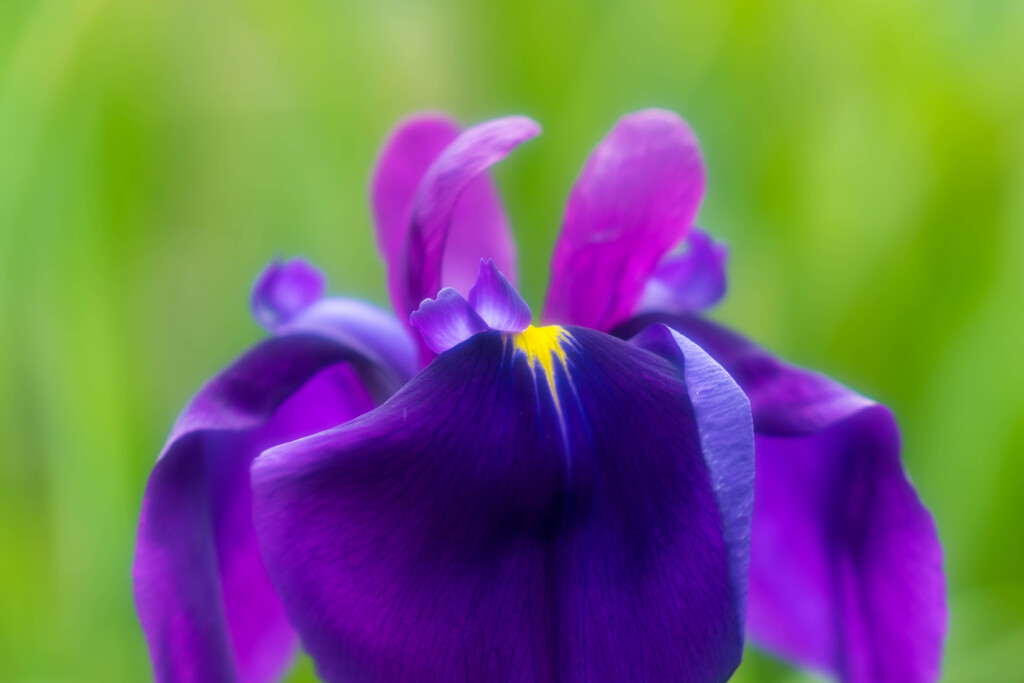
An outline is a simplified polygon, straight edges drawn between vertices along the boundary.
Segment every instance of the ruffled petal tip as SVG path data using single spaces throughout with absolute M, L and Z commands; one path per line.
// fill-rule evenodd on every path
M 530 326 L 531 313 L 528 305 L 498 269 L 492 260 L 481 260 L 476 283 L 471 287 L 468 301 L 453 288 L 442 289 L 436 299 L 425 299 L 410 317 L 411 324 L 420 331 L 424 342 L 431 351 L 441 354 L 478 333 L 489 329 L 504 332 L 521 332 Z
M 440 291 L 436 299 L 426 299 L 410 317 L 411 324 L 419 330 L 426 345 L 435 353 L 443 353 L 473 336 L 488 329 L 486 323 L 460 293 L 450 287 Z

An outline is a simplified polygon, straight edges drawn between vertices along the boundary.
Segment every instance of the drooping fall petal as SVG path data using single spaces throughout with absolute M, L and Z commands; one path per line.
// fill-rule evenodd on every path
M 150 476 L 140 517 L 133 573 L 137 610 L 150 647 L 157 682 L 236 680 L 257 683 L 273 680 L 282 673 L 293 651 L 294 636 L 263 568 L 251 524 L 248 465 L 263 448 L 339 424 L 374 405 L 347 363 L 352 353 L 331 341 L 307 336 L 272 338 L 256 347 L 215 379 L 193 401 L 180 418 Z
M 666 322 L 702 346 L 729 371 L 750 398 L 756 434 L 757 478 L 751 562 L 748 629 L 756 643 L 800 664 L 831 673 L 846 683 L 922 683 L 937 680 L 948 619 L 941 549 L 932 517 L 919 499 L 900 462 L 900 431 L 889 409 L 821 375 L 782 362 L 750 342 L 710 322 L 692 317 L 644 316 L 620 331 L 625 335 L 656 320 Z
M 275 680 L 287 665 L 296 641 L 280 602 L 270 584 L 257 547 L 252 523 L 249 465 L 266 448 L 337 425 L 369 409 L 392 393 L 407 377 L 405 368 L 415 364 L 415 350 L 410 340 L 381 342 L 380 335 L 405 332 L 395 319 L 363 303 L 358 306 L 327 300 L 310 303 L 308 297 L 276 296 L 283 290 L 302 293 L 311 269 L 304 266 L 265 271 L 254 291 L 255 310 L 275 313 L 264 319 L 278 334 L 262 342 L 209 382 L 182 412 L 151 474 L 142 505 L 133 570 L 136 607 L 149 645 L 157 682 L 228 681 L 259 683 Z M 363 350 L 392 346 L 368 355 Z
M 673 361 L 585 328 L 530 328 L 518 335 L 486 330 L 439 356 L 385 405 L 343 426 L 263 453 L 253 466 L 254 508 L 260 544 L 273 580 L 321 676 L 328 681 L 610 681 L 647 680 L 726 681 L 738 663 L 742 647 L 742 601 L 731 565 L 743 556 L 745 539 L 722 530 L 732 516 L 721 478 L 750 483 L 751 473 L 725 474 L 730 468 L 710 465 L 727 452 L 705 438 L 723 424 L 746 425 L 749 452 L 749 407 L 730 378 L 697 370 L 711 361 L 696 346 L 676 347 Z M 749 466 L 750 452 L 733 454 Z M 685 378 L 677 360 L 685 355 Z

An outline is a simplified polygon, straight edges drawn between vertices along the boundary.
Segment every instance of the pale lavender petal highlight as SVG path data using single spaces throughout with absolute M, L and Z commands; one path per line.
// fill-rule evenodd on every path
M 287 261 L 275 260 L 268 265 L 258 277 L 251 295 L 251 307 L 254 318 L 267 330 L 273 331 L 279 326 L 285 324 L 295 316 L 322 297 L 326 286 L 326 278 L 320 270 L 301 257 Z
M 695 313 L 714 306 L 726 293 L 727 283 L 725 269 L 728 256 L 728 248 L 725 243 L 716 241 L 701 229 L 694 228 L 686 239 L 686 251 L 666 257 L 648 280 L 635 313 L 657 312 L 679 314 Z
M 468 129 L 449 145 L 427 171 L 416 193 L 407 243 L 401 269 L 402 285 L 396 311 L 412 313 L 424 299 L 434 297 L 443 285 L 442 272 L 457 205 L 470 184 L 490 166 L 503 158 L 520 143 L 539 134 L 541 128 L 527 117 L 515 116 L 487 122 Z M 452 244 L 454 260 L 472 265 L 463 285 L 472 283 L 479 257 L 493 257 L 504 273 L 514 273 L 514 262 L 508 262 L 512 253 L 472 254 Z M 482 225 L 468 225 L 473 221 L 459 221 L 467 223 L 465 235 L 472 231 L 489 229 Z
M 753 426 L 748 398 L 726 370 L 697 345 L 665 325 L 653 325 L 632 339 L 632 343 L 658 354 L 675 364 L 681 371 L 697 421 L 704 459 L 707 464 L 722 520 L 723 532 L 730 556 L 729 571 L 739 623 L 745 624 L 754 498 L 755 453 Z
M 531 315 L 529 307 L 509 281 L 502 275 L 492 259 L 480 262 L 478 277 L 474 285 L 469 291 L 469 303 L 485 322 L 489 328 L 507 332 L 521 332 L 530 325 Z
M 313 334 L 331 339 L 350 348 L 369 361 L 369 367 L 380 376 L 378 383 L 388 395 L 410 379 L 418 369 L 418 348 L 407 327 L 392 314 L 374 305 L 360 300 L 330 297 L 322 299 L 277 329 L 278 334 Z
M 419 330 L 427 347 L 435 353 L 441 353 L 461 343 L 477 333 L 487 330 L 487 324 L 476 312 L 466 299 L 454 289 L 444 288 L 435 299 L 426 299 L 410 317 L 411 324 Z
M 644 316 L 619 329 L 624 336 L 657 320 L 669 324 L 699 344 L 726 368 L 749 397 L 753 411 L 757 462 L 747 630 L 758 644 L 800 664 L 834 675 L 845 683 L 927 683 L 938 679 L 948 620 L 941 547 L 932 517 L 920 500 L 901 463 L 899 429 L 889 409 L 823 376 L 782 362 L 740 336 L 696 317 Z
M 651 109 L 623 117 L 590 156 L 569 198 L 562 229 L 551 263 L 551 277 L 544 317 L 547 322 L 576 324 L 606 331 L 629 318 L 640 299 L 646 283 L 665 254 L 685 237 L 696 216 L 705 188 L 705 171 L 697 139 L 685 122 L 673 112 Z

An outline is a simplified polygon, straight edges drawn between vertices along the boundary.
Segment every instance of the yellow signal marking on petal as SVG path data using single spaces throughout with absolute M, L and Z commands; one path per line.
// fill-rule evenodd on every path
M 532 369 L 540 368 L 545 376 L 549 390 L 555 402 L 556 408 L 561 413 L 561 407 L 556 389 L 555 364 L 559 364 L 568 376 L 568 367 L 565 346 L 574 342 L 571 334 L 561 326 L 536 327 L 531 325 L 521 333 L 508 334 L 507 339 L 511 340 L 515 352 L 522 354 Z

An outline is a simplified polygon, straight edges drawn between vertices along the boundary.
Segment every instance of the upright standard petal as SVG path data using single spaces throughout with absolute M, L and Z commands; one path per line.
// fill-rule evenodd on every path
M 475 280 L 480 258 L 493 258 L 502 272 L 510 275 L 515 272 L 514 249 L 503 215 L 495 221 L 497 201 L 468 193 L 487 168 L 504 158 L 518 144 L 539 134 L 539 125 L 525 117 L 517 116 L 490 121 L 468 129 L 449 145 L 427 170 L 415 193 L 410 224 L 398 271 L 400 288 L 393 291 L 395 307 L 400 316 L 416 310 L 424 299 L 434 297 L 443 285 L 453 286 L 465 294 Z
M 449 144 L 459 136 L 460 128 L 454 121 L 440 114 L 420 114 L 400 122 L 390 134 L 381 151 L 371 180 L 371 205 L 375 223 L 378 246 L 390 273 L 397 272 L 402 251 L 408 232 L 415 193 L 427 170 Z
M 731 548 L 723 536 L 723 519 L 700 424 L 702 408 L 690 402 L 705 380 L 697 375 L 683 379 L 675 362 L 585 328 L 530 328 L 519 335 L 485 331 L 440 356 L 382 407 L 346 425 L 266 452 L 253 466 L 254 510 L 260 543 L 271 576 L 320 675 L 327 681 L 726 681 L 738 664 L 742 648 L 742 627 L 730 578 Z
M 560 236 L 554 252 L 545 315 L 546 321 L 581 325 L 607 331 L 632 315 L 648 280 L 665 254 L 685 237 L 696 216 L 705 186 L 705 171 L 697 140 L 687 124 L 673 112 L 651 109 L 623 117 L 590 156 L 570 196 Z
M 702 346 L 728 370 L 751 399 L 756 435 L 757 471 L 750 582 L 748 630 L 756 642 L 782 656 L 829 673 L 848 683 L 921 683 L 938 679 L 948 619 L 941 548 L 932 519 L 901 467 L 899 430 L 890 410 L 820 375 L 785 364 L 737 335 L 702 319 L 661 317 Z M 637 329 L 657 318 L 653 316 L 633 322 Z
M 449 118 L 434 113 L 410 118 L 399 125 L 385 144 L 373 175 L 371 197 L 379 247 L 388 269 L 388 281 L 396 311 L 403 311 L 405 306 L 404 289 L 406 282 L 402 257 L 410 227 L 416 193 L 430 166 L 459 135 L 459 127 Z M 494 258 L 506 273 L 515 276 L 515 248 L 496 188 L 486 173 L 481 173 L 467 183 L 452 208 L 447 227 L 448 232 L 441 261 L 441 285 L 452 287 L 463 293 L 467 292 L 476 275 L 477 264 L 481 258 Z

